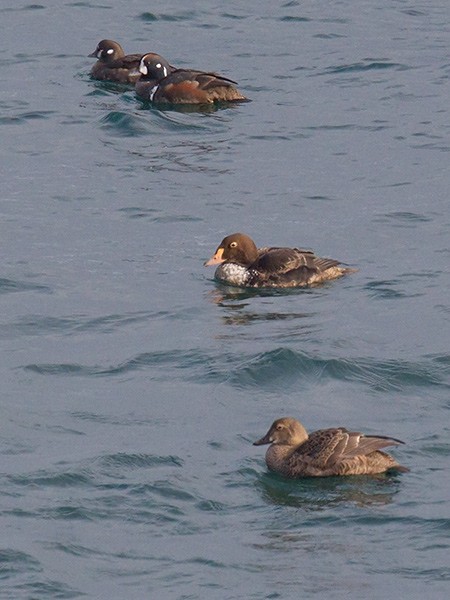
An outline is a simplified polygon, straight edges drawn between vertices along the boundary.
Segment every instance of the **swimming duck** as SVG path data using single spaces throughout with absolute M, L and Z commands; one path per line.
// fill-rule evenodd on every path
M 98 59 L 91 70 L 91 74 L 94 79 L 112 81 L 124 83 L 135 83 L 140 77 L 139 66 L 142 54 L 135 54 L 125 55 L 125 54 L 120 44 L 112 40 L 104 39 L 99 42 L 93 53 L 89 54 L 89 57 L 93 57 Z
M 167 60 L 154 53 L 149 53 L 141 57 L 139 65 L 140 78 L 137 82 L 135 87 L 136 93 L 142 100 L 152 101 L 154 95 L 158 88 L 160 82 L 166 77 L 176 70 L 176 68 L 170 65 Z
M 384 447 L 403 444 L 400 440 L 390 437 L 366 435 L 348 430 L 342 427 L 319 430 L 309 435 L 299 421 L 290 417 L 276 419 L 264 437 L 257 441 L 253 445 L 270 444 L 265 456 L 266 464 L 270 470 L 289 478 L 368 474 L 377 474 L 392 470 L 408 473 L 409 469 L 400 465 L 388 454 L 380 450 Z
M 136 88 L 136 93 L 142 98 L 156 103 L 173 104 L 210 104 L 218 102 L 225 102 L 248 101 L 234 86 L 235 82 L 215 73 L 210 73 L 189 69 L 176 69 L 170 65 L 166 59 L 154 53 L 148 53 L 141 58 L 139 69 L 141 77 Z
M 212 258 L 205 262 L 204 266 L 218 265 L 215 274 L 216 279 L 229 285 L 255 288 L 266 287 L 277 287 L 281 288 L 302 287 L 337 278 L 356 270 L 341 267 L 339 261 L 327 258 L 319 258 L 311 251 L 294 248 L 272 247 L 257 248 L 251 237 L 241 233 L 235 233 L 224 238 Z

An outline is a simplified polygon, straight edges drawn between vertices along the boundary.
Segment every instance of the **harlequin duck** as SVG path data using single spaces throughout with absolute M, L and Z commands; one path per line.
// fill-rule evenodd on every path
M 347 273 L 356 271 L 356 269 L 341 267 L 339 261 L 333 259 L 317 257 L 312 251 L 294 248 L 274 247 L 257 248 L 251 237 L 241 233 L 235 233 L 224 238 L 217 249 L 213 257 L 204 263 L 205 267 L 218 264 L 215 274 L 215 278 L 224 283 L 235 286 L 259 288 L 265 287 L 278 288 L 304 287 L 340 277 Z
M 264 437 L 256 441 L 253 445 L 270 444 L 265 456 L 266 464 L 270 470 L 289 478 L 369 474 L 378 474 L 388 471 L 409 472 L 408 468 L 400 465 L 395 459 L 381 449 L 388 446 L 394 446 L 404 444 L 399 440 L 391 437 L 366 435 L 348 430 L 342 427 L 319 430 L 308 435 L 302 424 L 293 417 L 276 419 Z
M 235 82 L 215 73 L 210 73 L 188 69 L 175 69 L 162 57 L 152 52 L 143 56 L 140 62 L 139 69 L 142 76 L 136 87 L 137 94 L 143 99 L 162 104 L 209 104 L 223 102 L 249 101 L 234 86 Z
M 126 55 L 119 43 L 112 40 L 105 39 L 100 41 L 93 53 L 89 54 L 89 57 L 97 58 L 98 60 L 91 69 L 91 75 L 94 79 L 119 82 L 124 83 L 135 83 L 140 77 L 139 66 L 142 54 L 134 54 Z
M 136 83 L 135 89 L 138 96 L 143 100 L 152 101 L 155 93 L 159 86 L 160 81 L 176 71 L 178 70 L 169 64 L 167 60 L 156 54 L 153 53 L 149 53 L 141 57 L 141 60 L 138 69 L 140 73 L 140 78 Z M 150 65 L 150 62 L 154 63 L 154 67 Z

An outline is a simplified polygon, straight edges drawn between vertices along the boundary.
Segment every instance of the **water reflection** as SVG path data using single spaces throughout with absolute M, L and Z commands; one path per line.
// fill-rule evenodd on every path
M 317 313 L 313 312 L 283 312 L 271 310 L 264 310 L 269 304 L 263 305 L 260 310 L 256 310 L 253 304 L 253 310 L 248 310 L 252 303 L 245 301 L 257 297 L 270 297 L 280 295 L 280 290 L 256 290 L 227 287 L 223 290 L 214 290 L 208 293 L 208 298 L 211 302 L 224 309 L 224 313 L 220 317 L 223 324 L 233 326 L 248 325 L 259 322 L 276 321 L 296 321 L 300 319 L 307 320 L 300 328 L 309 332 L 316 327 L 311 323 L 310 319 L 315 317 Z
M 240 306 L 227 307 L 230 312 L 220 318 L 223 324 L 232 326 L 249 325 L 253 323 L 269 321 L 291 321 L 308 318 L 315 315 L 312 313 L 285 313 L 269 312 L 265 313 L 261 312 L 245 311 L 246 305 L 238 305 Z M 311 332 L 315 327 L 308 322 L 300 328 L 304 331 Z M 299 329 L 297 326 L 296 330 L 297 334 Z
M 211 302 L 220 305 L 225 301 L 244 300 L 256 297 L 267 297 L 286 296 L 312 293 L 311 288 L 244 288 L 229 286 L 221 283 L 217 283 L 217 288 L 209 291 L 207 296 Z
M 287 480 L 277 475 L 270 473 L 261 474 L 256 486 L 261 490 L 263 498 L 267 503 L 279 506 L 289 506 L 303 509 L 307 511 L 320 511 L 344 503 L 358 506 L 385 505 L 392 503 L 394 496 L 398 493 L 400 483 L 397 474 L 382 474 L 374 476 L 358 476 L 342 478 L 338 477 L 316 478 L 307 478 L 296 480 Z
M 141 107 L 143 110 L 150 109 L 167 112 L 176 112 L 188 114 L 196 113 L 209 114 L 217 112 L 219 110 L 230 110 L 238 108 L 236 105 L 228 103 L 198 104 L 185 104 L 175 105 L 157 104 L 137 98 L 137 100 L 141 102 Z

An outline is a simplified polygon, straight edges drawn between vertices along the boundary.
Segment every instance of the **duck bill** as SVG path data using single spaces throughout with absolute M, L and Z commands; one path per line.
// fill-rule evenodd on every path
M 217 250 L 213 257 L 212 257 L 204 263 L 204 266 L 210 266 L 220 264 L 224 262 L 225 260 L 223 257 L 224 248 L 219 247 Z
M 93 50 L 95 51 L 91 53 L 88 55 L 88 57 L 97 58 L 97 50 Z
M 257 446 L 262 445 L 270 444 L 272 441 L 268 431 L 268 433 L 265 436 L 258 440 L 253 443 L 253 445 Z

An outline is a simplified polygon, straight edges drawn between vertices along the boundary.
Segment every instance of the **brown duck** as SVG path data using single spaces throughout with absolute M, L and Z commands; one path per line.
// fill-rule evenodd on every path
M 136 87 L 137 96 L 157 104 L 170 104 L 174 105 L 193 104 L 211 104 L 225 102 L 244 102 L 249 100 L 235 87 L 235 82 L 215 73 L 205 72 L 189 69 L 176 69 L 170 65 L 168 61 L 158 54 L 148 53 L 142 57 L 139 67 L 141 78 Z
M 270 470 L 289 478 L 347 475 L 377 474 L 392 470 L 400 472 L 409 472 L 408 468 L 402 466 L 380 448 L 404 444 L 399 440 L 391 437 L 365 435 L 359 432 L 352 432 L 342 427 L 319 430 L 308 435 L 302 424 L 294 418 L 286 417 L 275 420 L 265 437 L 253 443 L 256 445 L 270 444 L 265 457 L 267 466 Z
M 88 56 L 98 59 L 91 70 L 91 75 L 94 79 L 119 82 L 124 83 L 135 83 L 140 77 L 139 66 L 142 54 L 134 54 L 126 55 L 120 44 L 112 40 L 104 39 L 99 42 L 95 50 Z
M 266 287 L 280 288 L 303 287 L 338 278 L 348 273 L 355 272 L 355 269 L 347 268 L 340 266 L 340 262 L 334 259 L 317 257 L 312 251 L 295 248 L 277 247 L 270 247 L 258 248 L 250 237 L 241 233 L 236 233 L 228 236 L 223 239 L 212 258 L 205 262 L 204 266 L 218 265 L 215 274 L 216 279 L 229 285 L 255 288 Z

